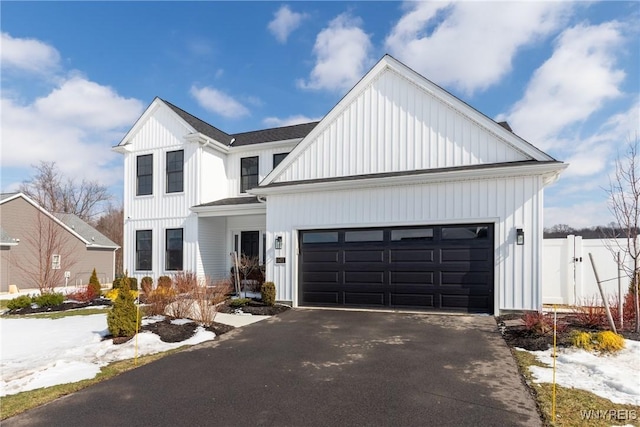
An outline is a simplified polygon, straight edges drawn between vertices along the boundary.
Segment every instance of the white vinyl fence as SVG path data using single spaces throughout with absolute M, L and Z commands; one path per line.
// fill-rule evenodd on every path
M 617 298 L 619 286 L 618 277 L 624 294 L 628 291 L 629 279 L 623 269 L 619 270 L 616 260 L 616 255 L 619 251 L 622 259 L 625 254 L 618 248 L 626 246 L 626 239 L 584 239 L 579 236 L 570 235 L 565 238 L 543 239 L 542 282 L 542 296 L 543 304 L 584 305 L 596 304 L 600 305 L 602 301 L 589 257 L 591 252 L 601 282 L 608 301 Z M 621 259 L 627 265 L 632 265 L 630 260 Z

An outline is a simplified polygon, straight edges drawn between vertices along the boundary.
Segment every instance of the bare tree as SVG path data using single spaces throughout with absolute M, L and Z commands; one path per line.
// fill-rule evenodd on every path
M 640 224 L 640 161 L 638 149 L 638 137 L 636 136 L 635 141 L 629 143 L 626 154 L 622 157 L 618 156 L 615 163 L 615 174 L 610 180 L 610 185 L 607 191 L 609 198 L 609 209 L 614 217 L 622 236 L 609 236 L 623 238 L 625 242 L 618 247 L 624 258 L 632 261 L 632 267 L 622 266 L 630 279 L 630 290 L 634 295 L 636 332 L 640 332 L 639 272 L 640 262 L 640 245 L 638 241 L 638 231 Z
M 124 213 L 123 207 L 116 207 L 109 203 L 107 206 L 106 212 L 97 220 L 95 228 L 115 243 L 119 245 L 120 249 L 116 251 L 116 275 L 121 275 L 123 272 L 123 246 L 124 242 L 123 237 Z
M 98 213 L 101 204 L 110 200 L 111 196 L 108 192 L 106 187 L 101 185 L 96 181 L 88 181 L 83 179 L 79 184 L 71 178 L 65 177 L 54 162 L 41 161 L 38 165 L 33 165 L 36 173 L 34 177 L 25 181 L 20 185 L 19 190 L 31 198 L 49 212 L 62 213 L 72 213 L 89 223 Z
M 27 233 L 20 244 L 26 246 L 28 253 L 24 260 L 16 265 L 17 269 L 22 273 L 23 277 L 31 283 L 37 285 L 41 293 L 52 293 L 55 287 L 64 283 L 64 270 L 70 270 L 77 261 L 73 254 L 73 237 L 56 222 L 39 210 L 36 214 L 36 226 L 32 233 Z

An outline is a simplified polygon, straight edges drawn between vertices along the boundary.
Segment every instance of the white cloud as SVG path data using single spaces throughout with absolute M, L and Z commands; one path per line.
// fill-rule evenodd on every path
M 243 105 L 230 96 L 216 89 L 209 87 L 205 87 L 199 88 L 194 85 L 190 90 L 191 95 L 196 99 L 200 106 L 211 112 L 215 113 L 228 118 L 239 118 L 250 114 L 249 110 Z
M 567 206 L 544 207 L 544 227 L 550 227 L 556 224 L 566 224 L 574 228 L 583 228 L 601 225 L 607 225 L 614 219 L 608 209 L 606 196 L 603 191 L 603 196 L 598 200 L 592 200 Z
M 308 14 L 292 12 L 288 5 L 282 5 L 278 11 L 274 13 L 274 19 L 268 23 L 268 29 L 280 43 L 286 43 L 289 35 L 296 29 L 298 28 L 303 20 L 308 17 Z
M 625 78 L 625 72 L 616 68 L 616 48 L 621 45 L 622 37 L 619 24 L 615 22 L 608 22 L 596 26 L 578 25 L 566 30 L 558 37 L 553 54 L 545 63 L 536 70 L 526 89 L 524 97 L 516 103 L 506 116 L 512 127 L 517 133 L 544 150 L 559 146 L 559 135 L 572 125 L 585 121 L 591 114 L 600 109 L 604 101 L 621 96 L 619 86 Z
M 352 17 L 348 13 L 343 13 L 332 20 L 317 36 L 313 51 L 316 57 L 316 63 L 307 82 L 298 79 L 298 86 L 305 89 L 322 89 L 342 91 L 350 89 L 364 74 L 371 62 L 370 53 L 372 46 L 369 35 L 365 33 L 361 27 L 362 23 L 360 19 Z
M 43 74 L 54 70 L 59 66 L 60 56 L 57 50 L 51 46 L 36 39 L 18 38 L 14 38 L 5 32 L 0 35 L 0 64 L 2 64 L 2 68 L 11 68 L 30 72 Z
M 110 88 L 98 84 L 79 77 L 75 77 L 62 83 L 46 96 L 37 99 L 31 103 L 22 104 L 5 96 L 1 101 L 2 150 L 1 163 L 3 168 L 22 168 L 37 164 L 40 160 L 55 161 L 64 175 L 75 178 L 97 180 L 103 184 L 110 185 L 122 179 L 122 168 L 114 168 L 112 162 L 118 159 L 120 155 L 109 150 L 143 111 L 143 105 L 139 100 L 122 98 Z
M 513 58 L 520 48 L 550 34 L 564 23 L 564 12 L 572 6 L 564 2 L 414 2 L 405 4 L 407 11 L 394 27 L 385 42 L 387 51 L 437 84 L 454 86 L 468 94 L 485 89 L 494 84 L 511 71 Z
M 284 118 L 272 117 L 268 117 L 262 120 L 264 125 L 275 127 L 280 127 L 293 125 L 312 122 L 321 120 L 321 117 L 312 118 L 302 115 L 294 115 Z

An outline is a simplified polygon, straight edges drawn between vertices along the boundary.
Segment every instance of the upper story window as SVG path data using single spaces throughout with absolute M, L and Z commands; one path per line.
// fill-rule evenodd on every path
M 273 168 L 275 169 L 284 159 L 288 154 L 289 153 L 277 153 L 273 155 Z
M 153 179 L 153 155 L 151 154 L 145 155 L 137 156 L 136 161 L 137 190 L 135 194 L 139 196 L 144 195 L 152 195 Z
M 168 152 L 166 154 L 166 172 L 167 176 L 166 179 L 167 193 L 183 192 L 184 160 L 184 151 L 182 150 Z
M 254 156 L 256 157 L 241 158 L 241 185 L 240 192 L 245 193 L 252 188 L 257 187 L 258 183 L 258 172 L 259 156 Z
M 166 239 L 165 246 L 166 250 L 165 257 L 165 270 L 183 270 L 183 228 L 177 229 L 166 229 Z

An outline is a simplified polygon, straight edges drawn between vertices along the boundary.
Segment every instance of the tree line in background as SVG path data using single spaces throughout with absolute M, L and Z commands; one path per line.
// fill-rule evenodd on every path
M 123 271 L 123 230 L 124 212 L 122 206 L 113 205 L 114 197 L 108 191 L 107 187 L 98 182 L 84 179 L 79 182 L 72 178 L 64 176 L 55 162 L 41 161 L 38 165 L 33 165 L 34 171 L 33 178 L 23 181 L 18 190 L 32 199 L 50 213 L 67 213 L 74 214 L 95 228 L 122 248 L 116 250 L 116 275 L 121 275 Z M 62 236 L 55 233 L 51 227 L 40 224 L 38 233 L 41 244 L 32 246 L 40 248 L 37 257 L 43 265 L 34 275 L 42 276 L 47 269 L 51 254 L 42 252 L 49 248 L 48 252 L 55 253 L 63 246 Z M 40 287 L 49 287 L 44 282 Z
M 579 228 L 573 228 L 565 224 L 558 224 L 544 229 L 544 238 L 564 238 L 570 235 L 580 236 L 585 239 L 625 238 L 626 234 L 626 231 L 623 227 L 619 226 L 613 222 L 605 226 L 598 226 Z M 636 228 L 636 234 L 640 231 Z

